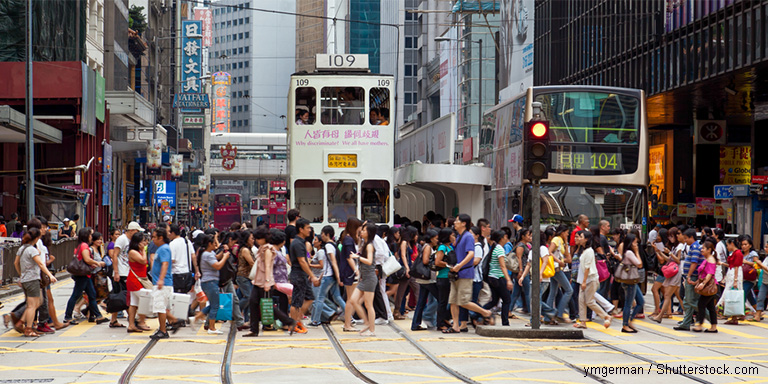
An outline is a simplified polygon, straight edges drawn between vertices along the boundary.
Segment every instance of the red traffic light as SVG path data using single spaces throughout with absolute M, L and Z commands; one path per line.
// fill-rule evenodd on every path
M 547 135 L 548 131 L 548 127 L 545 123 L 541 122 L 537 122 L 532 125 L 531 130 L 531 134 L 536 138 L 541 138 Z

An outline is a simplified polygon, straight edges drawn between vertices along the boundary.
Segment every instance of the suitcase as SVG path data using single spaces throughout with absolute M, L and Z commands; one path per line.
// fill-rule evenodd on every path
M 138 314 L 148 316 L 155 315 L 152 311 L 152 300 L 153 302 L 152 294 L 152 290 L 146 289 L 141 289 L 138 294 L 139 296 L 139 301 L 137 311 Z
M 191 297 L 189 294 L 185 294 L 173 293 L 171 300 L 171 312 L 174 317 L 181 320 L 187 320 L 189 307 L 191 301 Z

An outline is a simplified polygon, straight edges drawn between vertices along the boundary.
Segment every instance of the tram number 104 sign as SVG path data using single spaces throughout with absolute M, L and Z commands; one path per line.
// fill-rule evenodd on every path
M 357 154 L 328 154 L 328 168 L 357 168 Z
M 556 170 L 589 170 L 612 171 L 622 171 L 622 153 L 600 153 L 578 152 L 570 152 L 552 151 L 552 158 L 553 168 Z

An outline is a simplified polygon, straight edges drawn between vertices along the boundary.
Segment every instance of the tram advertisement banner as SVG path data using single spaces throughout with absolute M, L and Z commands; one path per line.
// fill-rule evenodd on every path
M 751 147 L 747 146 L 720 146 L 720 184 L 728 185 L 739 184 L 750 184 L 751 180 Z

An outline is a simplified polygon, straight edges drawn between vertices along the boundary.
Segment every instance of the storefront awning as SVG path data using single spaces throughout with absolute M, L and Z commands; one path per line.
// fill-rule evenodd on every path
M 26 139 L 26 119 L 25 114 L 17 111 L 7 105 L 0 105 L 0 142 L 9 143 L 23 143 Z M 36 143 L 55 144 L 60 144 L 62 141 L 62 134 L 60 130 L 47 124 L 37 120 L 33 120 L 34 128 L 34 139 Z

